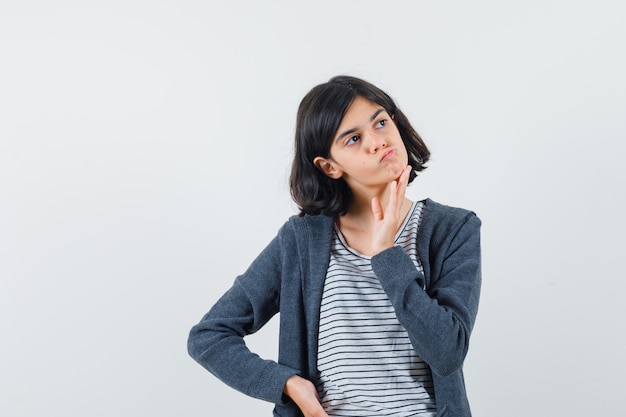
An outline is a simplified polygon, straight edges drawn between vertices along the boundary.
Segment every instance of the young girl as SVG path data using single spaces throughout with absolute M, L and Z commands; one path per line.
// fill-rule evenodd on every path
M 292 196 L 300 208 L 300 214 L 289 219 L 271 242 L 191 331 L 187 348 L 192 357 L 227 384 L 248 395 L 275 403 L 274 416 L 286 417 L 371 416 L 470 416 L 462 369 L 478 307 L 481 277 L 480 262 L 480 219 L 470 211 L 439 204 L 429 199 L 413 202 L 405 197 L 406 188 L 429 159 L 429 150 L 389 95 L 367 82 L 353 77 L 339 76 L 313 88 L 301 102 L 297 117 L 295 152 L 290 181 Z M 271 317 L 280 312 L 279 361 L 265 360 L 248 350 L 243 337 L 260 329 Z

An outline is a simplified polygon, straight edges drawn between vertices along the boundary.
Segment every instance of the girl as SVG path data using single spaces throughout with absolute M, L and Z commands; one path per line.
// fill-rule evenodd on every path
M 406 187 L 424 167 L 431 153 L 390 96 L 371 84 L 355 77 L 339 76 L 313 88 L 301 102 L 297 116 L 295 152 L 290 181 L 292 195 L 301 212 L 288 220 L 271 242 L 191 331 L 187 347 L 191 356 L 221 380 L 243 393 L 275 403 L 274 416 L 286 417 L 373 416 L 470 416 L 462 369 L 478 307 L 480 287 L 480 219 L 470 211 L 441 205 L 431 200 L 413 202 L 405 196 Z M 280 311 L 279 361 L 263 360 L 247 349 L 243 336 L 255 332 Z

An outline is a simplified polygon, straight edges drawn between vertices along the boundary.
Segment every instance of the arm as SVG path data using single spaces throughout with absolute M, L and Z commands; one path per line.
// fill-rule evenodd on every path
M 422 261 L 430 263 L 424 267 L 430 275 L 430 280 L 427 290 L 423 289 L 424 275 L 417 270 L 409 257 L 401 248 L 396 246 L 382 251 L 372 258 L 372 267 L 393 305 L 399 320 L 406 329 L 416 351 L 430 366 L 432 371 L 440 375 L 448 375 L 460 369 L 467 353 L 470 335 L 477 312 L 481 281 L 480 256 L 480 220 L 472 213 L 467 213 L 432 236 L 442 236 L 434 243 L 431 239 L 429 251 L 419 251 L 430 255 Z
M 284 245 L 279 234 L 262 252 L 243 275 L 237 277 L 232 287 L 222 296 L 196 326 L 191 329 L 188 341 L 188 353 L 204 367 L 228 385 L 250 396 L 279 404 L 284 404 L 283 390 L 287 379 L 298 372 L 293 369 L 279 364 L 274 361 L 265 360 L 250 351 L 244 343 L 244 336 L 257 331 L 273 316 L 279 311 L 282 257 L 281 252 Z

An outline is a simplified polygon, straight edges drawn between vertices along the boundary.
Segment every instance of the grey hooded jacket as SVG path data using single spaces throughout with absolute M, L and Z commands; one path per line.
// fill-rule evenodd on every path
M 295 374 L 314 381 L 317 374 L 317 342 L 320 306 L 324 282 L 329 261 L 333 224 L 333 218 L 320 216 L 292 216 L 282 227 L 276 236 L 242 275 L 238 276 L 231 287 L 190 332 L 188 343 L 189 354 L 204 367 L 230 386 L 250 396 L 275 403 L 274 417 L 301 417 L 300 409 L 282 393 L 286 380 Z M 437 416 L 470 417 L 471 413 L 466 394 L 462 368 L 478 308 L 481 280 L 480 249 L 480 220 L 473 212 L 443 205 L 427 199 L 423 210 L 417 245 L 424 272 L 419 272 L 402 248 L 395 246 L 372 257 L 372 267 L 393 305 L 400 323 L 406 328 L 415 351 L 431 368 L 437 405 Z M 280 311 L 280 325 L 278 361 L 266 360 L 249 351 L 244 342 L 244 336 L 255 332 Z

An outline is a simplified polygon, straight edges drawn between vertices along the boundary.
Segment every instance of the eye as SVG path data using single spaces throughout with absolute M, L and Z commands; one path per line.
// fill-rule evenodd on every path
M 357 135 L 355 135 L 347 139 L 346 144 L 348 146 L 353 144 L 357 142 L 361 138 Z
M 381 128 L 385 126 L 387 122 L 387 120 L 386 119 L 382 119 L 377 122 L 376 122 L 375 126 L 378 128 Z

